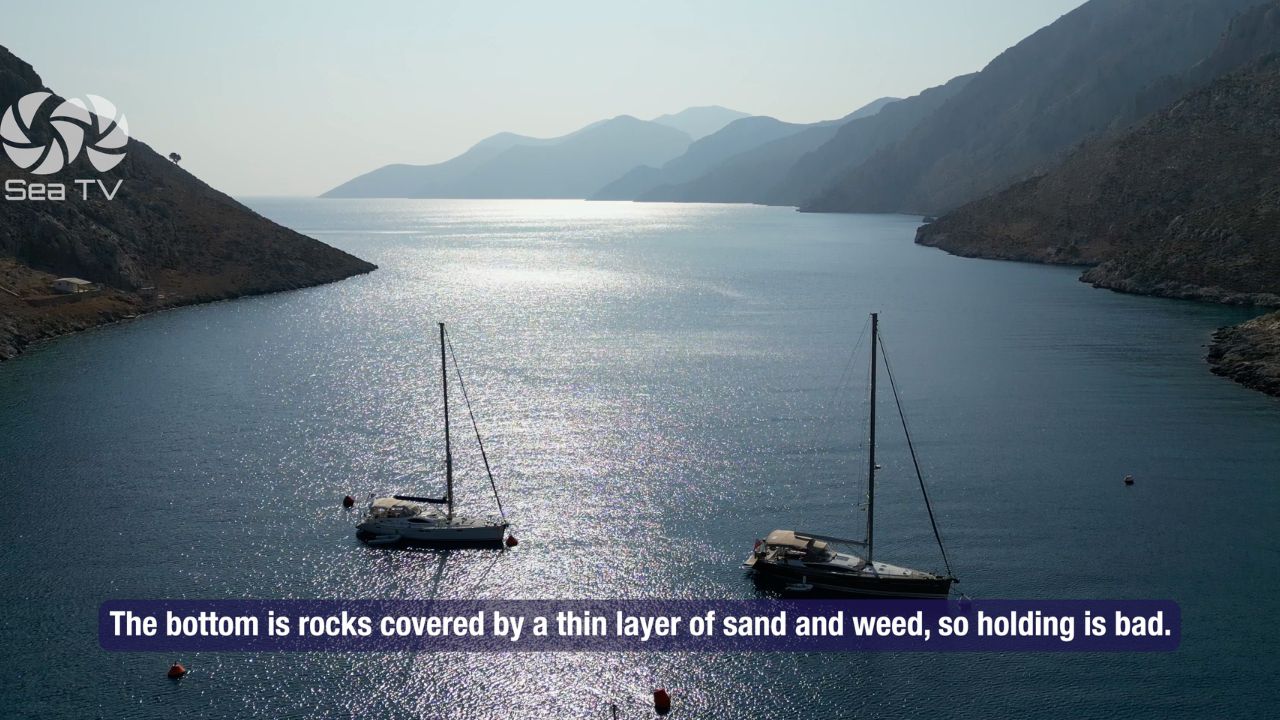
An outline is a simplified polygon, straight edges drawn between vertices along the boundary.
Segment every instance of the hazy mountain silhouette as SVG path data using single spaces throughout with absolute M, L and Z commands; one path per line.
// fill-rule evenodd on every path
M 888 105 L 876 114 L 845 123 L 839 127 L 832 137 L 816 149 L 801 156 L 790 168 L 780 182 L 775 183 L 769 195 L 759 200 L 767 204 L 798 205 L 820 193 L 838 178 L 864 162 L 878 151 L 902 139 L 917 125 L 965 87 L 975 74 L 956 77 L 943 85 L 927 89 L 917 95 Z
M 660 188 L 684 184 L 714 171 L 723 163 L 737 155 L 802 132 L 834 126 L 852 119 L 867 117 L 896 101 L 896 97 L 881 97 L 838 120 L 810 124 L 788 123 L 762 115 L 735 120 L 717 132 L 693 143 L 684 154 L 660 168 L 646 167 L 636 168 L 591 195 L 591 200 L 648 200 Z M 772 150 L 763 155 L 777 154 L 781 158 L 768 163 L 758 163 L 760 168 L 786 163 L 785 156 L 795 155 L 796 150 Z M 816 141 L 823 133 L 793 144 L 797 149 Z M 725 173 L 734 181 L 738 181 L 734 169 Z M 737 203 L 756 200 L 731 199 Z
M 750 116 L 749 114 L 719 106 L 710 106 L 691 107 L 674 114 L 665 114 L 653 119 L 653 122 L 680 130 L 689 135 L 693 140 L 697 140 L 720 130 L 733 121 Z
M 691 143 L 689 135 L 672 127 L 624 115 L 594 123 L 567 135 L 549 139 L 538 139 L 507 133 L 491 136 L 450 161 L 428 166 L 392 164 L 358 177 L 325 193 L 322 197 L 583 198 L 636 165 L 660 165 L 682 153 Z
M 896 98 L 879 98 L 840 119 L 803 125 L 787 124 L 767 117 L 739 120 L 715 135 L 705 138 L 703 142 L 716 140 L 720 155 L 702 154 L 697 164 L 680 165 L 679 171 L 658 175 L 646 172 L 640 177 L 627 178 L 628 186 L 609 188 L 614 199 L 625 199 L 625 191 L 639 190 L 631 198 L 648 201 L 726 202 L 778 203 L 776 192 L 779 180 L 799 158 L 831 139 L 843 124 L 874 116 L 899 102 Z M 726 135 L 723 142 L 717 141 L 717 135 Z M 738 127 L 749 120 L 758 121 Z M 650 185 L 646 190 L 641 181 Z
M 789 123 L 765 116 L 754 116 L 735 120 L 722 129 L 695 142 L 680 156 L 669 161 L 660 168 L 644 166 L 637 167 L 592 195 L 591 200 L 632 200 L 642 196 L 659 186 L 683 183 L 698 177 L 733 156 L 776 139 L 797 133 L 809 127 L 809 125 Z
M 803 208 L 820 211 L 939 213 L 1050 167 L 1067 150 L 1088 136 L 1129 124 L 1154 109 L 1135 101 L 1163 77 L 1183 72 L 1210 53 L 1230 18 L 1258 0 L 1091 0 L 1002 53 L 973 78 L 961 92 L 916 126 L 909 135 L 844 175 Z
M 862 118 L 876 115 L 882 111 L 886 106 L 900 101 L 902 98 L 888 96 L 884 96 L 876 99 L 862 106 L 850 113 L 840 118 L 838 122 L 846 122 Z
M 502 132 L 481 140 L 461 155 L 444 162 L 427 166 L 403 164 L 388 165 L 353 179 L 324 194 L 323 197 L 410 197 L 410 192 L 420 188 L 443 187 L 474 171 L 506 150 L 519 145 L 538 145 L 554 143 L 557 139 L 540 139 L 506 132 Z

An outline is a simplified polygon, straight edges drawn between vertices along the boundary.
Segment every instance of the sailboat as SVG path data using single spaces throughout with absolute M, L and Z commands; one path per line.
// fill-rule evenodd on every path
M 439 498 L 397 494 L 392 496 L 371 498 L 365 518 L 357 525 L 357 537 L 371 545 L 414 544 L 437 546 L 501 546 L 508 526 L 476 422 L 455 356 L 454 366 L 480 450 L 481 457 L 501 516 L 499 520 L 463 516 L 455 513 L 454 483 L 449 406 L 449 379 L 447 353 L 452 348 L 447 338 L 444 323 L 439 323 L 440 353 L 444 415 L 445 495 Z
M 876 416 L 877 349 L 882 347 L 879 340 L 878 313 L 870 316 L 871 337 L 870 406 L 867 511 L 865 540 L 855 540 L 776 528 L 756 544 L 744 564 L 759 582 L 782 587 L 786 593 L 810 593 L 814 592 L 848 595 L 907 598 L 947 597 L 954 579 L 909 435 L 907 441 L 933 529 L 947 572 L 941 575 L 887 563 L 874 558 L 874 540 Z M 902 412 L 893 376 L 886 357 L 886 365 L 900 417 Z

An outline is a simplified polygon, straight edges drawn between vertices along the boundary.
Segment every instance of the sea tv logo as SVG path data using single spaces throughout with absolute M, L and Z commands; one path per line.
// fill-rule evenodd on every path
M 95 170 L 106 172 L 117 166 L 124 158 L 129 137 L 127 119 L 111 101 L 96 95 L 87 95 L 85 99 L 61 100 L 47 90 L 24 95 L 0 117 L 0 141 L 7 156 L 17 167 L 34 175 L 49 175 L 59 172 L 83 154 Z M 5 184 L 5 200 L 66 200 L 67 184 L 55 182 L 30 182 L 20 179 L 9 179 Z M 87 199 L 95 185 L 107 200 L 113 200 L 123 180 L 116 180 L 111 189 L 100 179 L 73 179 L 83 199 Z M 57 101 L 47 117 L 48 133 L 34 131 L 42 109 Z

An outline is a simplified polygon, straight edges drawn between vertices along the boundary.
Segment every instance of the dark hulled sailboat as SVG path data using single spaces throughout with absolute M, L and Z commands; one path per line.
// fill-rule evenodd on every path
M 790 592 L 892 597 L 946 597 L 954 580 L 909 437 L 907 440 L 931 522 L 948 573 L 941 575 L 890 564 L 874 559 L 875 455 L 877 367 L 877 351 L 880 346 L 877 314 L 873 313 L 870 320 L 871 325 L 870 414 L 866 535 L 864 540 L 853 540 L 787 530 L 773 530 L 765 539 L 757 541 L 753 551 L 744 564 L 758 580 L 769 585 L 780 586 Z M 897 391 L 889 368 L 891 385 L 897 402 Z

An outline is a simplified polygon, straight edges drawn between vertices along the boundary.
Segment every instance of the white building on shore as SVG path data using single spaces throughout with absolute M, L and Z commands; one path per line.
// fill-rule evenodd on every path
M 53 289 L 58 292 L 70 294 L 91 291 L 95 285 L 91 282 L 83 279 L 70 277 L 56 279 L 53 283 Z

